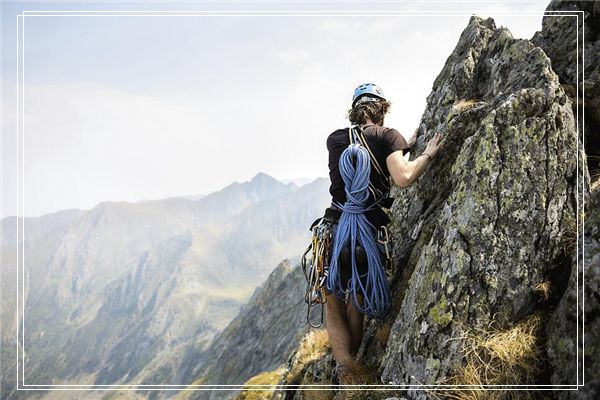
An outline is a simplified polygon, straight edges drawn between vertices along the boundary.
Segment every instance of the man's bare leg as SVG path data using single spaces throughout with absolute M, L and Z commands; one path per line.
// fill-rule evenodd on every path
M 363 328 L 364 316 L 354 305 L 351 298 L 347 303 L 345 312 L 350 330 L 351 338 L 351 354 L 355 355 L 357 354 L 362 341 L 363 333 Z M 357 293 L 357 298 L 361 306 L 363 305 L 364 299 L 362 295 Z
M 350 328 L 348 324 L 346 313 L 346 306 L 343 301 L 332 295 L 327 296 L 326 311 L 326 321 L 330 344 L 332 348 L 334 358 L 338 364 L 345 364 L 352 356 L 351 352 L 352 348 L 352 338 Z

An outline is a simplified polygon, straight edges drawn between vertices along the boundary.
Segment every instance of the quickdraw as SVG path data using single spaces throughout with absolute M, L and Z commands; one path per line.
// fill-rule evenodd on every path
M 331 253 L 332 229 L 332 222 L 324 218 L 320 222 L 312 227 L 313 234 L 311 242 L 302 257 L 301 263 L 307 283 L 307 287 L 305 295 L 305 301 L 307 305 L 307 321 L 310 326 L 314 328 L 320 328 L 324 321 L 324 305 L 327 300 L 326 282 L 329 270 L 329 265 Z M 311 317 L 311 309 L 320 305 L 320 322 L 317 324 L 312 322 Z
M 391 241 L 390 240 L 389 233 L 386 226 L 381 226 L 377 233 L 377 241 L 384 246 L 385 257 L 386 263 L 386 268 L 389 272 L 392 268 L 392 260 L 390 250 L 390 245 Z

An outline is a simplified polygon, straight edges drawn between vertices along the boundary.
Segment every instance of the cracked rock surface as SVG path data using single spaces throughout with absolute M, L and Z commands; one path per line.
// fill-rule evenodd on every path
M 461 347 L 466 328 L 486 328 L 493 320 L 497 327 L 508 328 L 538 310 L 550 307 L 555 299 L 543 300 L 535 287 L 548 280 L 558 293 L 565 290 L 564 283 L 570 267 L 570 257 L 566 248 L 567 230 L 576 213 L 577 138 L 570 100 L 563 90 L 546 54 L 528 40 L 514 39 L 506 28 L 496 28 L 493 20 L 472 17 L 453 52 L 435 81 L 420 126 L 421 133 L 413 157 L 421 153 L 436 131 L 443 131 L 443 148 L 422 177 L 408 189 L 397 190 L 392 230 L 397 241 L 395 252 L 398 267 L 412 272 L 404 290 L 400 278 L 395 281 L 396 313 L 381 365 L 383 383 L 432 384 L 442 382 L 456 372 L 462 361 Z M 409 392 L 410 397 L 421 398 L 424 392 Z
M 547 346 L 548 363 L 551 371 L 551 385 L 571 385 L 584 383 L 585 374 L 585 385 L 577 391 L 562 391 L 558 393 L 558 399 L 573 399 L 590 400 L 600 398 L 600 379 L 598 375 L 600 358 L 600 345 L 597 340 L 600 329 L 600 195 L 600 187 L 596 187 L 588 201 L 584 233 L 584 240 L 580 241 L 579 254 L 579 261 L 573 256 L 571 275 L 567 290 L 550 319 L 547 328 L 548 341 Z M 585 336 L 585 348 L 582 340 Z
M 585 133 L 585 145 L 590 171 L 600 171 L 600 1 L 563 1 L 552 0 L 547 8 L 551 15 L 547 15 L 543 18 L 542 30 L 536 33 L 532 39 L 533 44 L 541 47 L 551 60 L 553 69 L 559 76 L 561 84 L 572 100 L 574 115 L 579 115 L 579 126 L 580 134 Z M 579 114 L 576 113 L 579 105 Z

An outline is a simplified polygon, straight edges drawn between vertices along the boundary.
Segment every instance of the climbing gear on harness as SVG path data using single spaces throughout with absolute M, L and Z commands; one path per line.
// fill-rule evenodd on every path
M 305 295 L 305 301 L 307 305 L 307 322 L 311 327 L 318 328 L 323 325 L 324 317 L 324 305 L 327 301 L 324 287 L 324 283 L 328 274 L 331 236 L 331 224 L 323 219 L 321 222 L 311 227 L 313 233 L 311 242 L 302 256 L 301 263 L 307 283 Z M 314 325 L 311 321 L 311 309 L 319 304 L 320 308 L 320 322 Z
M 386 262 L 386 269 L 389 271 L 392 267 L 392 261 L 390 251 L 390 240 L 388 231 L 386 226 L 382 226 L 377 232 L 377 241 L 384 246 Z
M 331 254 L 331 261 L 327 277 L 327 290 L 339 298 L 344 298 L 345 293 L 342 288 L 339 258 L 342 248 L 349 242 L 351 253 L 351 264 L 352 276 L 347 286 L 352 295 L 353 304 L 360 312 L 379 319 L 383 319 L 390 308 L 390 293 L 380 251 L 377 244 L 377 228 L 368 221 L 364 213 L 378 206 L 381 201 L 387 197 L 387 193 L 377 195 L 370 182 L 371 164 L 371 156 L 367 147 L 362 145 L 357 126 L 350 127 L 351 143 L 342 153 L 339 160 L 339 168 L 345 187 L 346 201 L 343 205 L 333 202 L 342 212 L 333 241 L 333 248 Z M 361 245 L 367 254 L 368 270 L 366 274 L 366 284 L 362 283 L 360 278 L 365 276 L 358 273 L 355 251 L 357 245 Z M 364 296 L 364 305 L 360 304 L 357 297 L 357 290 L 361 290 Z M 367 206 L 370 189 L 374 196 L 375 200 L 371 205 Z
M 305 301 L 307 304 L 307 322 L 311 327 L 318 328 L 322 326 L 324 319 L 324 305 L 327 301 L 326 296 L 325 283 L 328 275 L 331 250 L 332 230 L 332 226 L 339 217 L 341 212 L 332 208 L 328 208 L 325 213 L 325 216 L 314 221 L 310 228 L 313 233 L 311 242 L 302 256 L 301 263 L 307 283 L 307 288 L 305 294 Z M 316 306 L 320 306 L 320 322 L 314 325 L 311 319 L 311 309 Z
M 355 106 L 364 102 L 378 101 L 383 100 L 385 101 L 386 99 L 382 89 L 378 85 L 371 83 L 365 83 L 360 85 L 355 89 L 352 100 L 352 107 L 354 108 Z

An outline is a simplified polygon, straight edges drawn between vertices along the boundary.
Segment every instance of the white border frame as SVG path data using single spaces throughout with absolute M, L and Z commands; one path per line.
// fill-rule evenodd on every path
M 579 241 L 580 217 L 584 226 L 585 218 L 579 211 L 579 61 L 579 16 L 582 15 L 582 57 L 585 61 L 585 34 L 584 11 L 546 11 L 542 14 L 534 12 L 501 12 L 493 16 L 577 16 L 577 64 L 576 77 L 577 93 L 576 116 L 577 146 L 577 274 L 576 279 L 577 291 L 577 324 L 576 351 L 577 369 L 576 376 L 577 384 L 569 385 L 418 385 L 328 385 L 197 385 L 122 385 L 30 384 L 19 381 L 19 328 L 22 323 L 22 340 L 21 344 L 22 376 L 25 377 L 24 362 L 25 355 L 24 342 L 24 309 L 21 324 L 17 323 L 17 390 L 179 390 L 262 390 L 292 388 L 302 388 L 306 390 L 322 390 L 335 387 L 339 390 L 352 390 L 357 387 L 388 391 L 395 390 L 446 390 L 453 388 L 460 390 L 478 389 L 484 390 L 577 390 L 585 385 L 585 360 L 582 353 L 582 383 L 579 384 L 579 282 Z M 466 11 L 402 11 L 398 10 L 382 11 L 229 11 L 55 11 L 23 11 L 17 17 L 17 163 L 20 155 L 22 169 L 17 171 L 17 269 L 19 265 L 19 231 L 22 236 L 21 273 L 23 277 L 22 286 L 22 300 L 25 305 L 24 230 L 24 217 L 19 218 L 19 203 L 21 206 L 20 211 L 24 216 L 24 139 L 25 123 L 24 118 L 25 56 L 24 29 L 25 17 L 58 16 L 81 17 L 98 17 L 102 16 L 119 17 L 123 16 L 156 17 L 182 16 L 199 17 L 301 17 L 390 17 L 413 16 L 428 17 L 471 16 L 474 12 Z M 582 168 L 582 206 L 585 207 L 585 172 Z M 582 349 L 585 350 L 585 315 L 582 311 Z M 17 322 L 19 318 L 19 271 L 17 271 Z M 585 285 L 582 285 L 582 307 L 585 311 Z M 582 257 L 585 263 L 584 233 L 582 228 Z M 362 1 L 329 1 L 326 3 L 362 3 Z M 378 1 L 378 3 L 398 3 L 398 1 Z M 253 2 L 226 1 L 228 3 L 251 3 Z M 456 2 L 465 3 L 480 3 L 477 1 L 463 1 Z M 583 106 L 585 106 L 585 86 L 583 89 Z M 22 144 L 19 148 L 19 132 L 21 136 Z M 423 1 L 434 3 L 443 3 L 443 1 Z M 581 78 L 585 81 L 585 67 Z M 259 3 L 277 3 L 263 0 Z M 307 3 L 318 3 L 318 1 L 303 1 Z M 23 194 L 19 195 L 19 183 Z M 583 134 L 582 143 L 585 147 L 585 139 Z M 582 115 L 585 123 L 585 108 Z M 517 4 L 523 1 L 510 1 Z M 0 125 L 3 120 L 0 113 Z M 186 1 L 196 3 L 200 1 Z M 22 58 L 20 64 L 19 54 Z M 18 230 L 21 223 L 22 229 Z M 491 15 L 490 11 L 485 12 Z

